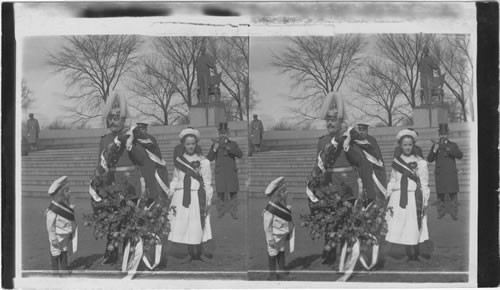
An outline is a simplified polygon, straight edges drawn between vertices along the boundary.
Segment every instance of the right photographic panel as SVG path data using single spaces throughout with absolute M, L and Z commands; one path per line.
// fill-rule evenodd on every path
M 396 33 L 366 34 L 345 33 L 328 36 L 306 36 L 250 37 L 250 81 L 255 102 L 250 111 L 249 137 L 252 155 L 248 161 L 248 279 L 253 280 L 277 280 L 314 281 L 468 283 L 471 266 L 469 253 L 476 248 L 471 243 L 471 215 L 476 215 L 473 182 L 473 163 L 475 119 L 475 63 L 474 36 L 467 34 Z

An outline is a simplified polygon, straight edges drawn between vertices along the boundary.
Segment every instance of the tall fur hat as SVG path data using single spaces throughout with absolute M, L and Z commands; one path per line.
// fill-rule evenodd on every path
M 344 120 L 346 116 L 345 117 L 344 102 L 343 97 L 340 93 L 336 92 L 329 92 L 326 97 L 324 101 L 320 112 L 318 118 L 325 120 L 334 116 L 340 119 Z

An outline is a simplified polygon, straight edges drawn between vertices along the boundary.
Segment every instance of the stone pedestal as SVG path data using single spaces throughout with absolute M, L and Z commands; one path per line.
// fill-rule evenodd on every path
M 443 123 L 448 123 L 448 106 L 445 104 L 435 104 L 431 105 L 423 105 L 413 108 L 413 128 L 423 128 L 438 127 L 438 124 Z
M 190 125 L 194 127 L 217 126 L 221 122 L 226 122 L 225 107 L 223 103 L 211 103 L 209 104 L 204 104 L 194 105 L 190 107 Z

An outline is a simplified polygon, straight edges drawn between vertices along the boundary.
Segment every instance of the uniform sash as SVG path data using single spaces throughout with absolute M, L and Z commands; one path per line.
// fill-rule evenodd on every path
M 71 221 L 75 221 L 75 219 L 74 210 L 70 208 L 70 207 L 63 203 L 57 203 L 53 201 L 52 201 L 48 208 L 48 210 L 49 210 Z
M 266 206 L 266 210 L 272 214 L 277 216 L 280 218 L 289 222 L 293 221 L 292 220 L 291 210 L 283 206 L 279 203 L 277 203 L 269 202 Z
M 393 159 L 392 168 L 401 173 L 402 175 L 400 186 L 401 195 L 400 200 L 400 207 L 405 209 L 408 202 L 408 177 L 417 183 L 417 187 L 415 191 L 415 197 L 417 216 L 418 227 L 420 230 L 423 214 L 423 195 L 421 189 L 420 181 L 418 176 L 414 173 L 409 164 L 406 163 L 400 156 Z
M 183 195 L 183 199 L 182 203 L 184 207 L 188 208 L 191 203 L 191 178 L 196 179 L 200 184 L 198 191 L 198 195 L 200 211 L 200 220 L 203 229 L 205 224 L 206 210 L 206 204 L 207 206 L 206 197 L 206 193 L 204 188 L 204 184 L 202 176 L 193 168 L 193 163 L 188 161 L 184 156 L 177 156 L 174 162 L 174 166 L 178 169 L 185 173 L 185 176 L 183 182 L 184 191 Z

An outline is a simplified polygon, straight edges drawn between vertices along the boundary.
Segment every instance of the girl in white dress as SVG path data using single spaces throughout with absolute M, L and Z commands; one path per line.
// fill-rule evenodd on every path
M 201 134 L 195 129 L 189 128 L 182 131 L 179 136 L 185 149 L 183 154 L 175 157 L 174 163 L 175 167 L 172 180 L 170 186 L 171 207 L 175 207 L 175 210 L 171 211 L 170 216 L 171 231 L 169 235 L 168 240 L 176 243 L 187 244 L 189 254 L 192 259 L 202 259 L 202 243 L 212 239 L 212 235 L 210 223 L 209 209 L 213 193 L 211 184 L 212 178 L 210 163 L 205 157 L 195 152 Z
M 427 217 L 425 213 L 428 203 L 430 192 L 428 185 L 428 171 L 427 162 L 419 156 L 414 153 L 414 145 L 417 138 L 416 132 L 406 129 L 401 131 L 397 135 L 397 139 L 402 151 L 401 155 L 393 159 L 391 177 L 387 187 L 387 194 L 389 198 L 389 202 L 388 207 L 392 208 L 387 214 L 388 232 L 385 238 L 388 242 L 405 245 L 407 255 L 409 260 L 418 260 L 419 252 L 419 244 L 429 239 L 427 224 Z

